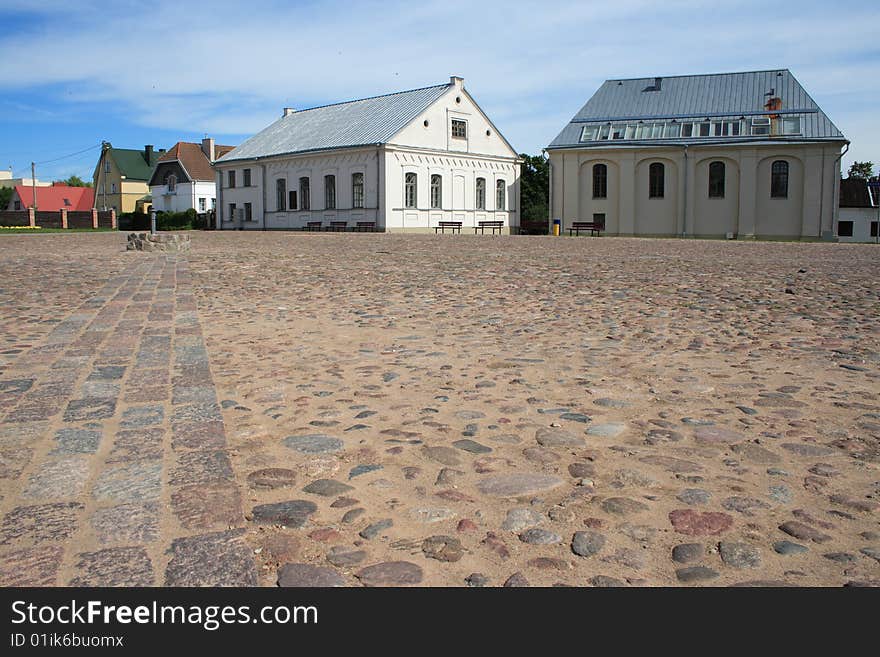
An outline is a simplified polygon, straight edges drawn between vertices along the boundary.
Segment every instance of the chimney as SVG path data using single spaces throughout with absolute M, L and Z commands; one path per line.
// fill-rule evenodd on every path
M 205 137 L 202 141 L 201 150 L 209 160 L 212 163 L 215 159 L 215 144 L 213 138 Z
M 145 145 L 144 153 L 144 157 L 148 165 L 150 166 L 153 153 L 153 145 Z
M 284 107 L 283 110 L 282 117 L 286 117 L 296 112 L 296 109 L 288 107 Z
M 450 79 L 450 84 L 455 86 L 457 87 L 461 87 L 463 86 L 464 78 L 457 76 L 451 76 Z

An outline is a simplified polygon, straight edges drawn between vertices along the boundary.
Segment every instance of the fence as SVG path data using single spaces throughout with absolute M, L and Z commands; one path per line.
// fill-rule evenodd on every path
M 10 226 L 19 227 L 34 226 L 42 228 L 59 229 L 82 229 L 103 228 L 116 229 L 116 214 L 114 210 L 104 211 L 98 211 L 94 209 L 89 211 L 44 211 L 29 209 L 18 211 L 0 211 L 0 226 Z

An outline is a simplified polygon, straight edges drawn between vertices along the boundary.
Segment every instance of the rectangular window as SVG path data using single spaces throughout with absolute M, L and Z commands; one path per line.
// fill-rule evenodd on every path
M 853 237 L 853 221 L 839 221 L 838 228 L 838 235 L 841 237 Z
M 650 139 L 651 128 L 650 124 L 642 124 L 638 126 L 637 133 L 637 139 Z
M 496 180 L 496 211 L 502 211 L 506 210 L 506 182 L 503 180 Z
M 111 194 L 116 194 L 116 183 L 111 183 Z
M 681 133 L 681 125 L 677 123 L 670 123 L 666 125 L 664 134 L 665 138 L 678 138 Z
M 438 174 L 431 174 L 431 209 L 440 209 L 442 201 L 442 177 Z
M 238 218 L 236 213 L 237 207 L 235 203 L 230 203 L 228 207 L 229 207 L 229 217 L 226 219 L 229 221 L 237 221 Z
M 250 187 L 252 183 L 251 182 L 251 169 L 243 169 L 243 187 Z
M 800 122 L 800 117 L 784 117 L 782 121 L 783 125 L 783 135 L 796 135 L 801 133 Z
M 637 130 L 637 125 L 627 125 L 624 138 L 628 140 L 636 138 Z
M 204 197 L 200 197 L 198 200 L 198 204 L 199 212 L 205 212 L 207 209 L 207 199 Z
M 612 139 L 616 140 L 620 140 L 624 138 L 626 127 L 622 125 L 618 126 L 616 125 L 611 128 L 612 135 Z
M 466 139 L 467 135 L 467 125 L 466 121 L 457 119 L 452 119 L 451 124 L 452 137 L 455 138 Z
M 336 192 L 335 175 L 325 175 L 324 178 L 325 205 L 325 209 L 336 209 Z
M 681 136 L 687 138 L 693 136 L 693 123 L 686 123 L 682 125 L 681 132 Z
M 665 186 L 665 168 L 663 164 L 654 162 L 649 166 L 649 198 L 664 198 Z
M 873 221 L 871 222 L 870 223 L 870 237 L 878 237 L 878 221 Z
M 286 179 L 276 179 L 276 207 L 277 211 L 282 212 L 286 210 Z
M 288 206 L 290 210 L 296 210 L 298 206 L 297 205 L 297 190 L 290 190 L 288 196 L 289 202 Z
M 734 136 L 739 136 L 741 133 L 741 121 L 735 121 L 731 123 L 730 135 Z
M 651 139 L 659 139 L 663 137 L 664 124 L 660 123 L 655 123 L 652 127 Z
M 475 206 L 477 210 L 486 210 L 486 182 L 485 178 L 476 178 L 475 197 Z
M 352 208 L 364 208 L 364 174 L 361 172 L 352 173 Z
M 244 203 L 245 217 L 245 221 L 253 221 L 252 210 L 252 203 Z
M 300 210 L 310 210 L 310 179 L 307 177 L 302 177 L 299 179 L 300 193 Z
M 211 198 L 211 210 L 217 209 L 216 208 L 216 198 Z
M 751 122 L 751 134 L 760 136 L 762 135 L 770 135 L 770 117 L 760 117 L 756 118 L 753 118 Z
M 228 188 L 236 188 L 236 173 L 233 169 L 228 172 Z
M 699 124 L 699 137 L 708 137 L 710 134 L 710 123 L 704 122 Z
M 599 126 L 585 126 L 582 130 L 581 138 L 580 141 L 583 142 L 592 141 L 596 139 L 598 135 L 599 130 Z
M 604 228 L 605 224 L 606 214 L 604 213 L 593 213 L 593 222 L 598 225 L 602 226 Z
M 21 202 L 19 201 L 15 201 L 14 204 L 14 209 L 17 211 L 21 210 Z

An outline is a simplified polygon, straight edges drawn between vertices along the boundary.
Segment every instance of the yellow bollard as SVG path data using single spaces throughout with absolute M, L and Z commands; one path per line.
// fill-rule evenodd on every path
M 553 222 L 553 233 L 551 233 L 555 236 L 560 236 L 561 232 L 561 220 L 559 219 L 554 219 Z

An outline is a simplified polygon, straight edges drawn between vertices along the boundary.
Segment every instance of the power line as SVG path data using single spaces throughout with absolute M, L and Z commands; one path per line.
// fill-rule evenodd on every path
M 37 162 L 34 164 L 46 164 L 54 162 L 81 154 L 96 148 L 100 148 L 102 144 L 101 143 L 89 147 L 73 153 L 56 158 Z

